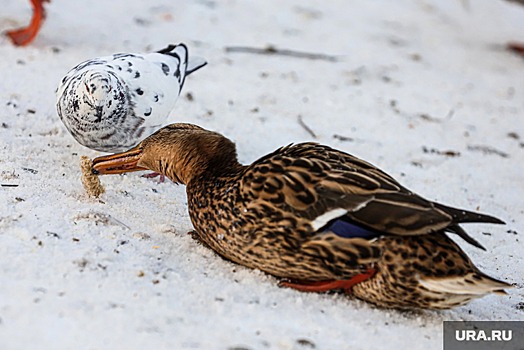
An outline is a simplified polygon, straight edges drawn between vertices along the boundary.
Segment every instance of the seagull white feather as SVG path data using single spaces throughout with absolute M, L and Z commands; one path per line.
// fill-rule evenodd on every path
M 166 124 L 169 114 L 174 107 L 185 81 L 186 76 L 205 65 L 206 61 L 195 56 L 189 59 L 187 47 L 183 44 L 169 46 L 155 53 L 141 54 L 125 53 L 92 59 L 82 62 L 70 70 L 62 80 L 57 90 L 57 112 L 66 127 L 77 141 L 86 147 L 105 152 L 118 152 L 133 146 Z

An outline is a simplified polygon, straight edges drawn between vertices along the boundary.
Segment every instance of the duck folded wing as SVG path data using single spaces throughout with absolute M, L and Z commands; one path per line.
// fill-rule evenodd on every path
M 344 222 L 379 235 L 397 235 L 404 236 L 428 234 L 444 230 L 456 233 L 474 245 L 481 247 L 477 242 L 458 227 L 458 223 L 468 221 L 460 219 L 475 217 L 475 221 L 482 222 L 483 215 L 447 207 L 427 200 L 415 194 L 402 186 L 390 176 L 372 165 L 348 154 L 312 142 L 284 147 L 254 162 L 246 171 L 241 187 L 242 193 L 255 205 L 270 206 L 308 220 L 311 228 L 312 235 L 325 231 L 327 227 L 335 222 Z

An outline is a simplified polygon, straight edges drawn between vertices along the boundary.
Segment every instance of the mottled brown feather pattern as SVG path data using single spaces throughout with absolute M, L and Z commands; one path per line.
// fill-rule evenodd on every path
M 374 276 L 352 288 L 355 297 L 386 307 L 400 307 L 447 308 L 463 304 L 472 299 L 508 286 L 481 273 L 459 247 L 445 234 L 446 230 L 459 234 L 473 244 L 477 243 L 458 226 L 461 221 L 501 222 L 493 217 L 450 208 L 427 200 L 406 189 L 390 176 L 372 165 L 348 154 L 316 143 L 304 143 L 283 147 L 247 166 L 238 163 L 234 143 L 221 135 L 190 124 L 173 124 L 158 131 L 136 147 L 141 153 L 137 166 L 153 170 L 187 186 L 189 213 L 199 240 L 225 258 L 248 267 L 256 268 L 281 278 L 308 282 L 338 280 L 348 280 L 371 269 L 377 270 Z M 378 233 L 375 238 L 347 238 L 315 227 L 315 219 L 333 210 L 340 210 L 344 219 Z M 94 168 L 102 169 L 103 157 Z
M 347 215 L 352 219 L 373 229 L 394 234 L 407 235 L 423 234 L 443 229 L 452 223 L 452 217 L 429 202 L 403 187 L 391 177 L 370 164 L 350 155 L 316 143 L 303 143 L 282 148 L 256 162 L 248 168 L 243 179 L 243 192 L 255 198 L 268 198 L 275 206 L 288 205 L 294 210 L 304 211 L 308 218 L 312 218 L 329 209 L 341 206 L 349 210 Z M 273 183 L 280 184 L 281 189 L 275 192 Z
M 472 288 L 476 280 L 489 279 L 499 288 L 510 287 L 504 283 L 493 279 L 479 271 L 460 247 L 440 231 L 439 233 L 432 235 L 401 237 L 389 236 L 377 241 L 375 245 L 383 252 L 383 256 L 376 262 L 377 274 L 372 278 L 354 286 L 352 292 L 356 297 L 384 307 L 411 308 L 415 305 L 422 308 L 445 309 L 466 304 L 471 300 L 480 296 L 472 289 L 472 293 L 443 293 L 430 290 L 420 284 L 420 279 L 427 278 L 438 278 L 442 279 L 463 276 L 464 289 L 468 289 L 468 283 Z

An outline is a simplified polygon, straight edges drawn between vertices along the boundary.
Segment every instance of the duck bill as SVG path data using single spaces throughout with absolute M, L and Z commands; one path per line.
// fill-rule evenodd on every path
M 140 148 L 134 148 L 130 150 L 125 152 L 124 152 L 95 158 L 92 163 L 92 170 L 93 174 L 101 175 L 106 174 L 118 174 L 130 172 L 147 170 L 146 168 L 138 166 L 138 163 L 142 155 Z

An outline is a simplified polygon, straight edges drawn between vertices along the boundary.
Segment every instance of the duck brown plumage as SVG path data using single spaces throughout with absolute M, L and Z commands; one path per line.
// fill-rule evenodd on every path
M 453 208 L 427 200 L 405 188 L 390 176 L 369 163 L 341 151 L 315 143 L 294 144 L 280 148 L 245 167 L 238 162 L 234 143 L 220 134 L 189 124 L 172 124 L 161 129 L 127 152 L 96 158 L 93 162 L 94 173 L 111 174 L 150 169 L 187 186 L 189 213 L 199 240 L 225 258 L 247 267 L 259 269 L 282 279 L 281 285 L 305 291 L 321 291 L 343 289 L 359 298 L 383 307 L 443 309 L 461 305 L 491 292 L 500 293 L 511 285 L 490 277 L 478 270 L 465 253 L 448 235 L 455 234 L 477 247 L 484 248 L 458 225 L 467 222 L 504 223 L 491 216 Z

